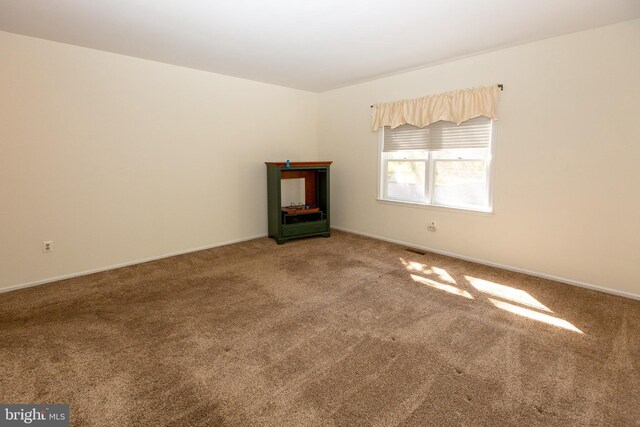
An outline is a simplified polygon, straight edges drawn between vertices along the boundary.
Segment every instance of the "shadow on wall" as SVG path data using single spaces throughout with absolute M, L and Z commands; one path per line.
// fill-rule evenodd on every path
M 401 262 L 409 272 L 414 282 L 471 300 L 478 300 L 484 298 L 491 302 L 495 307 L 523 317 L 551 325 L 581 334 L 585 333 L 566 320 L 551 315 L 553 311 L 525 291 L 508 286 L 466 275 L 464 277 L 466 284 L 460 284 L 445 270 L 434 266 L 430 267 L 418 262 L 410 261 L 400 258 Z

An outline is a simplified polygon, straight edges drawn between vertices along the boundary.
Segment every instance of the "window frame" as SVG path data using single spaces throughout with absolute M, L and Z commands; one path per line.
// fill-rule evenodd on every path
M 491 138 L 489 146 L 486 171 L 488 183 L 487 193 L 487 206 L 483 208 L 463 206 L 456 206 L 434 203 L 432 198 L 435 184 L 435 160 L 448 160 L 446 159 L 434 159 L 431 149 L 428 153 L 425 175 L 426 179 L 425 187 L 426 203 L 414 201 L 406 201 L 390 199 L 386 198 L 385 181 L 388 160 L 383 160 L 384 136 L 385 127 L 381 127 L 378 132 L 378 142 L 377 153 L 378 165 L 377 196 L 376 200 L 381 203 L 394 205 L 427 208 L 450 211 L 458 211 L 483 214 L 494 214 L 494 208 L 495 154 L 496 129 L 495 120 L 491 120 L 491 128 L 490 132 Z M 481 159 L 469 159 L 462 160 L 479 160 Z

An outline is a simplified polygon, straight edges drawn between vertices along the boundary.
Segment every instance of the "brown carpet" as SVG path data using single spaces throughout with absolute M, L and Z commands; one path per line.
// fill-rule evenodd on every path
M 589 425 L 640 425 L 640 302 L 432 254 L 413 253 L 400 246 L 335 231 L 331 238 L 300 239 L 280 246 L 265 238 L 12 292 L 0 295 L 0 403 L 70 403 L 73 425 L 127 426 L 142 425 Z

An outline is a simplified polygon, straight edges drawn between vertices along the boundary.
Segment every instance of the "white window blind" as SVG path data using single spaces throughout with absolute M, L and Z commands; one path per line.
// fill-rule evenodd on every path
M 481 116 L 466 121 L 457 126 L 454 122 L 440 121 L 433 123 L 427 127 L 421 128 L 406 124 L 393 129 L 385 126 L 383 152 L 418 150 L 429 150 L 433 151 L 454 149 L 485 148 L 490 147 L 492 119 Z

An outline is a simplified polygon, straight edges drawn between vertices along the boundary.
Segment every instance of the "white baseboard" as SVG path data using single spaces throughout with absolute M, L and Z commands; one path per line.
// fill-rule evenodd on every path
M 398 240 L 378 236 L 332 225 L 332 228 L 343 231 L 388 242 L 397 244 L 416 249 L 422 250 L 439 254 L 476 263 L 511 271 L 551 280 L 571 285 L 615 295 L 633 299 L 640 300 L 640 294 L 636 294 L 628 292 L 604 287 L 571 279 L 555 276 L 544 273 L 529 270 L 493 262 L 481 259 L 474 258 L 432 248 L 417 245 Z
M 335 229 L 417 249 L 448 256 L 455 258 L 525 274 L 602 292 L 633 299 L 640 300 L 640 294 L 636 294 L 595 285 L 588 283 L 529 270 L 457 254 L 432 248 L 420 246 L 402 241 L 361 232 L 342 227 L 331 226 Z M 0 293 L 36 286 L 61 280 L 73 278 L 105 271 L 153 261 L 170 257 L 232 244 L 255 239 L 267 236 L 267 233 L 256 235 L 177 252 L 169 253 L 158 256 L 122 263 L 65 275 L 0 288 Z
M 107 266 L 75 273 L 43 279 L 37 281 L 8 286 L 9 287 L 0 288 L 0 293 L 8 292 L 16 290 L 40 285 L 53 282 L 77 277 L 101 272 L 105 271 L 134 265 L 185 254 L 198 251 L 210 249 L 217 247 L 224 246 L 267 236 L 267 233 L 242 238 L 191 249 L 165 254 L 158 256 Z

